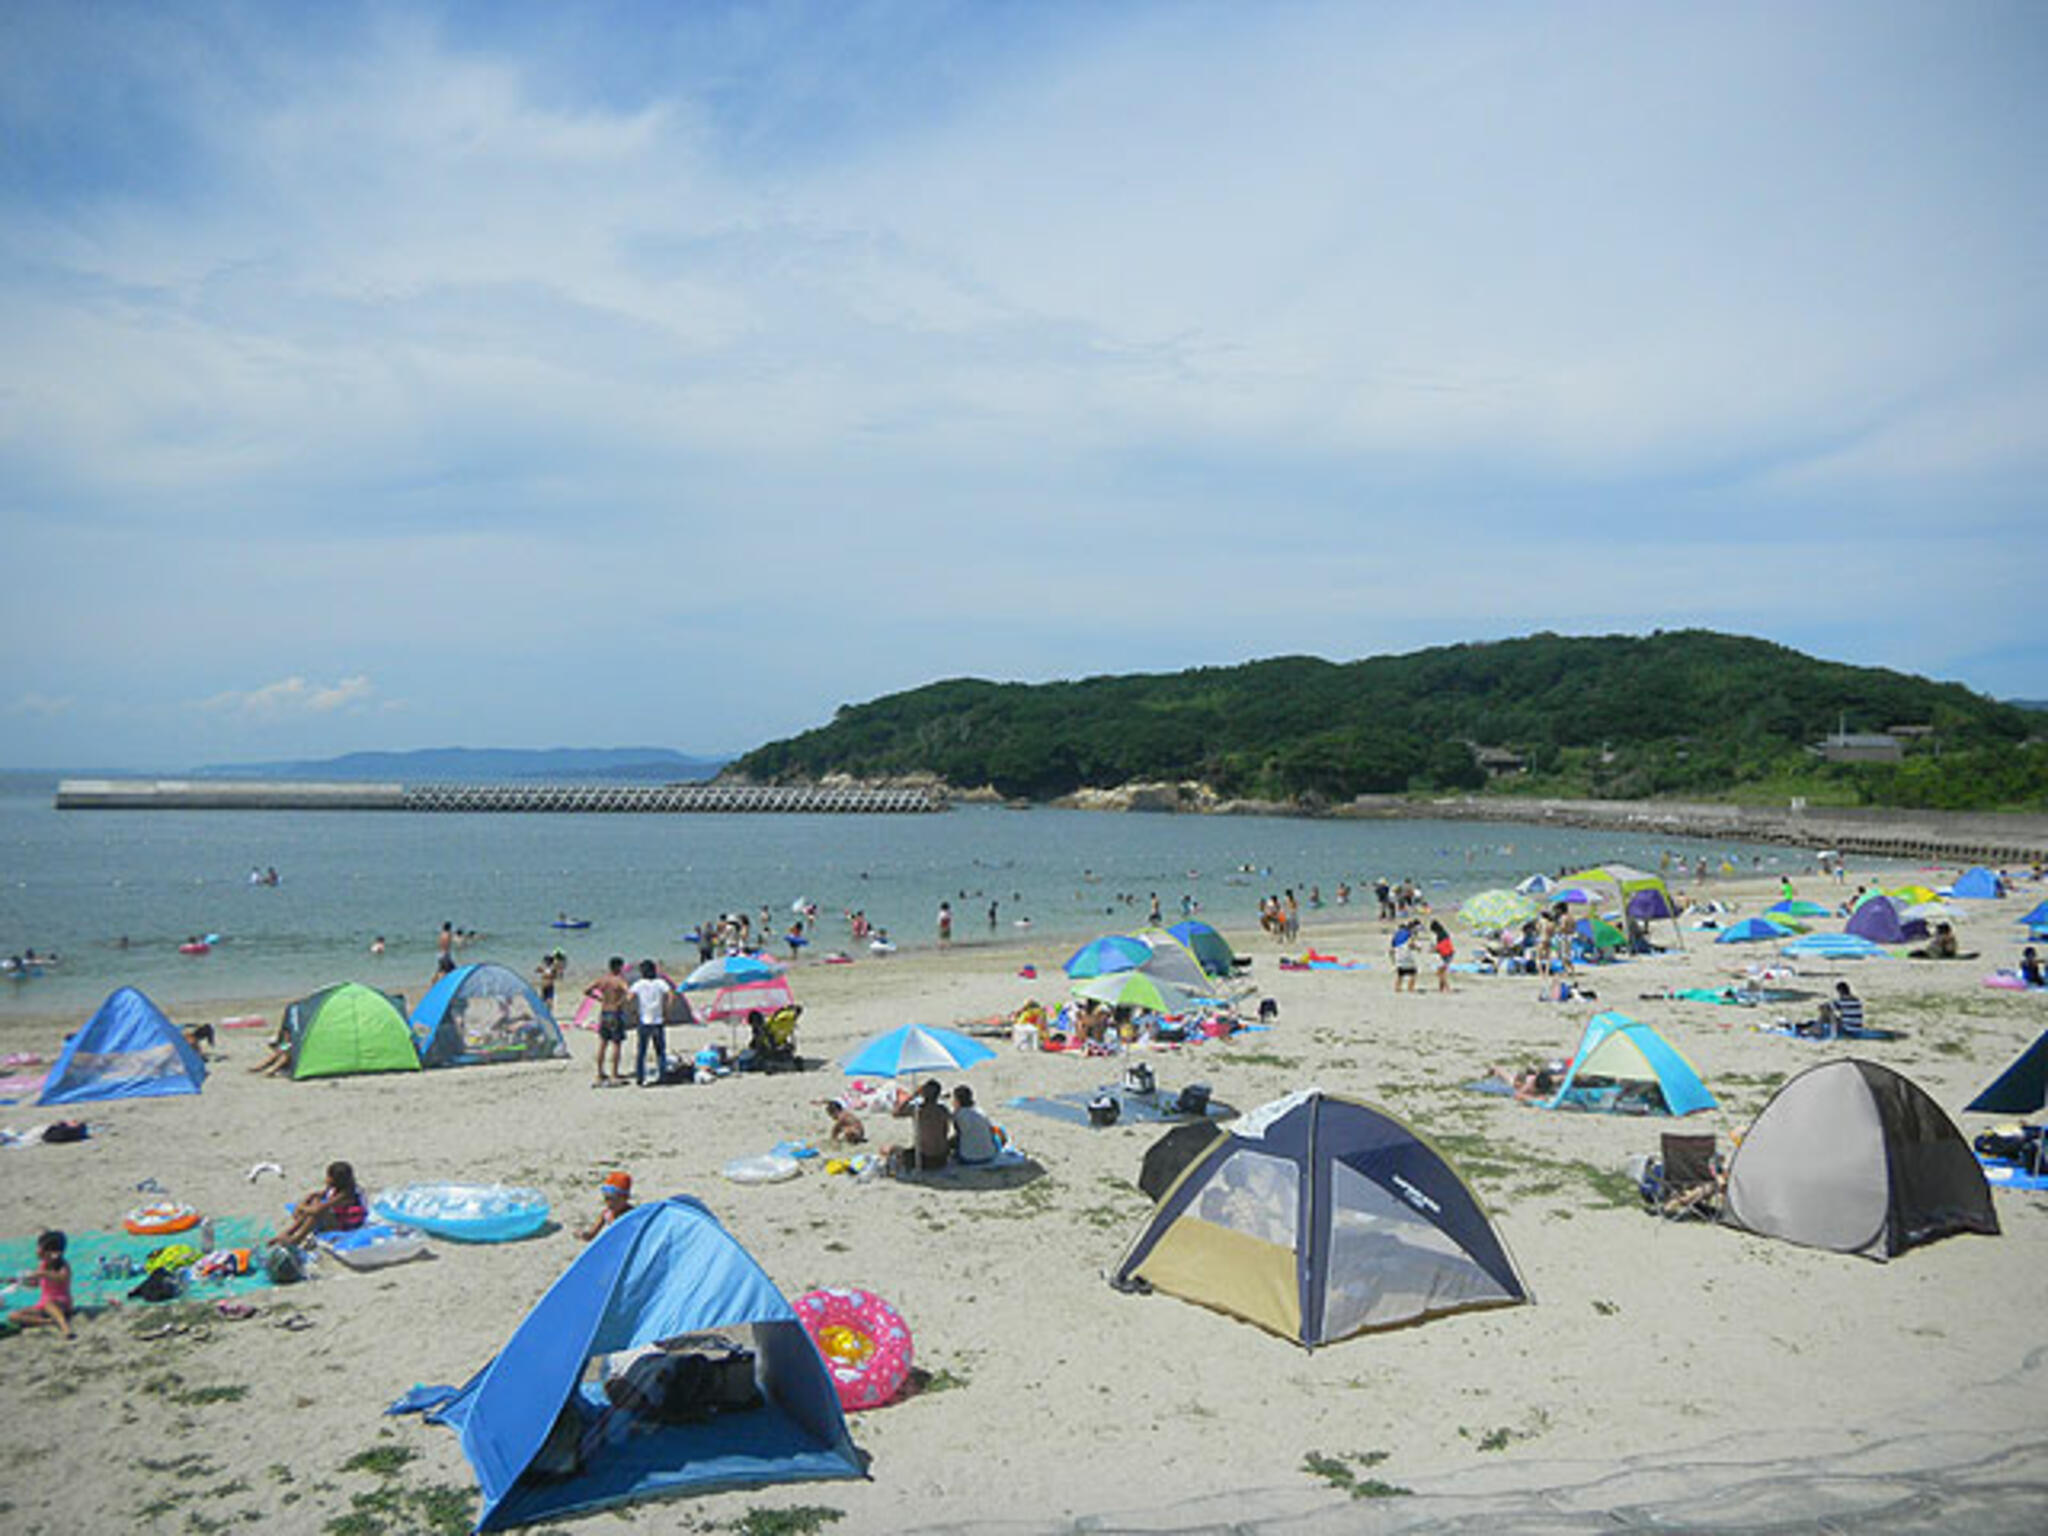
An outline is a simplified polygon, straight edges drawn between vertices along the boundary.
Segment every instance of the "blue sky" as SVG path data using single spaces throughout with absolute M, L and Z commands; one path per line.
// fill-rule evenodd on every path
M 0 9 L 0 518 L 12 579 L 0 616 L 0 764 L 167 766 L 408 746 L 650 743 L 733 751 L 825 721 L 837 706 L 958 674 L 1031 681 L 1308 653 L 1341 659 L 1514 634 L 1709 626 L 2017 696 L 2048 696 L 2040 595 L 2048 537 L 2048 10 L 2036 4 L 1498 5 L 1285 4 L 15 4 Z

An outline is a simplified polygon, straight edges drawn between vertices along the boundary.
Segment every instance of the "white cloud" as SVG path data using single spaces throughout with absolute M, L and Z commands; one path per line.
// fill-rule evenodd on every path
M 75 706 L 75 700 L 68 696 L 49 696 L 33 690 L 18 696 L 8 708 L 8 714 L 41 717 L 55 717 L 71 713 Z
M 345 677 L 330 685 L 311 684 L 303 677 L 294 675 L 247 691 L 224 691 L 199 702 L 200 710 L 235 714 L 258 719 L 272 719 L 328 715 L 369 705 L 377 691 L 368 677 L 360 676 Z

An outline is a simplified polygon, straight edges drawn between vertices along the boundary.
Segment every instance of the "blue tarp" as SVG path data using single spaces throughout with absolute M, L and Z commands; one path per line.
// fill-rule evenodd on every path
M 1581 1073 L 1622 1081 L 1643 1081 L 1645 1071 L 1656 1082 L 1668 1112 L 1679 1117 L 1717 1105 L 1691 1065 L 1651 1027 L 1617 1011 L 1598 1014 L 1588 1024 L 1569 1068 L 1555 1095 L 1544 1107 L 1620 1108 L 1629 1102 L 1627 1095 L 1588 1097 L 1577 1081 Z
M 110 995 L 88 1023 L 69 1039 L 48 1075 L 37 1104 L 52 1105 L 111 1099 L 199 1094 L 207 1072 L 204 1060 L 179 1031 L 143 993 L 125 986 Z
M 751 1257 L 699 1201 L 676 1197 L 635 1209 L 601 1233 L 537 1302 L 496 1357 L 429 1418 L 456 1428 L 483 1492 L 478 1531 L 534 1522 L 647 1497 L 863 1474 L 829 1372 L 788 1302 Z M 583 1379 L 591 1359 L 694 1333 L 751 1327 L 763 1405 L 686 1425 L 634 1423 L 630 1433 L 601 1434 L 606 1400 Z M 554 1481 L 524 1478 L 565 1408 L 584 1419 L 590 1452 L 576 1471 Z

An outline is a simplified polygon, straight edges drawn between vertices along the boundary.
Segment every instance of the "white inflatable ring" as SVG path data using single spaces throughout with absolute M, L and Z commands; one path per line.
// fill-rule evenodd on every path
M 723 1170 L 724 1177 L 734 1182 L 746 1184 L 756 1184 L 780 1182 L 797 1177 L 801 1171 L 801 1164 L 794 1157 L 771 1153 L 765 1155 L 736 1159 L 726 1164 Z

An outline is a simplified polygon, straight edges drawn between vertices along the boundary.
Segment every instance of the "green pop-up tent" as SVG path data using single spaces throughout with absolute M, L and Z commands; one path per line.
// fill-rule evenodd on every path
M 291 1052 L 291 1075 L 295 1080 L 313 1077 L 421 1070 L 420 1058 L 406 1019 L 404 999 L 353 982 L 332 986 L 293 1003 L 286 1011 L 285 1026 Z

